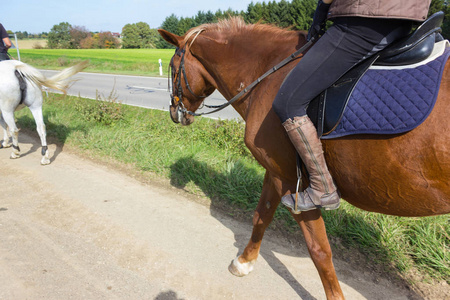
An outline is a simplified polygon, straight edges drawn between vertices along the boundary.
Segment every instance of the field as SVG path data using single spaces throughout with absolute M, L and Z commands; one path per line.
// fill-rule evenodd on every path
M 163 73 L 166 74 L 170 60 L 174 53 L 174 49 L 24 49 L 20 48 L 20 55 L 22 61 L 40 69 L 61 69 L 72 65 L 84 60 L 89 60 L 90 66 L 84 71 L 89 72 L 150 76 L 159 76 L 159 59 L 162 60 Z M 10 54 L 17 59 L 17 54 L 15 50 L 11 50 Z
M 24 40 L 18 40 L 19 49 L 21 50 L 26 49 L 45 48 L 47 45 L 47 40 L 45 39 L 26 39 Z M 14 39 L 13 38 L 12 41 L 15 45 L 16 43 Z M 10 52 L 16 52 L 15 48 L 14 50 L 10 50 Z

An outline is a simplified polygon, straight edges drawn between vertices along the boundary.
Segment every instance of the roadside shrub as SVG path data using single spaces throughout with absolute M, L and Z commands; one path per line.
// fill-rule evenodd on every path
M 124 118 L 124 112 L 123 105 L 117 101 L 118 95 L 116 95 L 114 88 L 106 99 L 98 93 L 98 90 L 96 94 L 96 101 L 88 102 L 80 102 L 75 105 L 75 110 L 81 113 L 85 120 L 95 122 L 107 126 L 112 126 Z
M 63 57 L 59 57 L 58 60 L 57 58 L 58 64 L 60 67 L 64 67 L 68 65 L 69 63 L 69 61 L 67 57 L 65 56 L 61 56 Z
M 32 47 L 34 49 L 44 49 L 45 47 L 38 42 L 35 42 Z

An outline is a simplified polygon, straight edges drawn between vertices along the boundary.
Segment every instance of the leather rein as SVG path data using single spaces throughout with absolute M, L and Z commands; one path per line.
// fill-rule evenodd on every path
M 227 102 L 221 105 L 203 105 L 214 110 L 207 112 L 197 113 L 187 110 L 182 102 L 183 94 L 181 76 L 183 75 L 185 84 L 189 92 L 196 98 L 205 98 L 208 96 L 197 96 L 192 90 L 188 82 L 186 75 L 185 65 L 186 45 L 181 49 L 176 48 L 176 55 L 181 56 L 180 65 L 176 74 L 173 72 L 174 66 L 172 57 L 169 67 L 169 72 L 172 77 L 171 105 L 180 107 L 180 112 L 194 116 L 198 116 L 210 114 L 221 110 L 232 104 L 250 91 L 264 79 L 278 70 L 295 59 L 313 44 L 316 38 L 311 38 L 306 44 L 269 70 L 249 85 Z M 178 95 L 174 95 L 173 87 L 176 83 Z M 169 82 L 169 90 L 170 88 L 170 80 Z M 193 41 L 191 43 L 192 46 Z

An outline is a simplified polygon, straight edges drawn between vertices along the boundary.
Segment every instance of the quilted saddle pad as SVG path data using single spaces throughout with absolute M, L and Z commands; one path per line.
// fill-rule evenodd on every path
M 450 54 L 449 41 L 442 41 L 440 53 L 434 55 L 424 63 L 409 66 L 388 68 L 384 67 L 371 67 L 358 82 L 348 101 L 347 107 L 339 124 L 330 134 L 321 137 L 324 139 L 329 139 L 358 134 L 397 134 L 409 131 L 420 125 L 430 114 L 436 101 L 445 64 Z

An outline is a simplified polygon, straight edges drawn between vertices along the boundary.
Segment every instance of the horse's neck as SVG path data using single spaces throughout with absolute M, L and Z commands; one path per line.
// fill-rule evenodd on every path
M 278 41 L 273 38 L 269 40 L 265 39 L 261 36 L 250 37 L 244 41 L 240 38 L 230 39 L 225 51 L 218 54 L 211 53 L 209 57 L 205 57 L 205 61 L 208 61 L 207 68 L 211 75 L 216 80 L 217 88 L 224 97 L 229 100 L 239 93 L 262 75 L 291 54 L 296 51 L 296 47 L 299 42 L 299 38 L 298 34 L 294 33 L 288 38 L 284 37 Z M 235 102 L 234 107 L 243 117 L 248 106 L 246 99 L 249 98 L 244 96 L 242 100 Z

